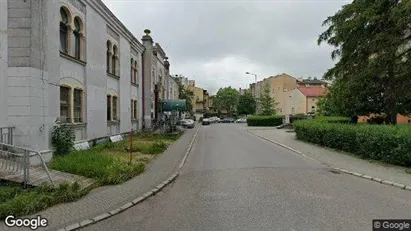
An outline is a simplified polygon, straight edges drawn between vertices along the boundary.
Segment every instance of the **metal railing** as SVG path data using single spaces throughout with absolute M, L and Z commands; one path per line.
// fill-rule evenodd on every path
M 48 177 L 53 187 L 55 187 L 55 185 L 47 166 L 41 153 L 37 151 L 0 142 L 0 170 L 10 174 L 11 175 L 15 174 L 16 175 L 23 173 L 23 179 L 24 187 L 27 187 L 30 177 L 30 157 L 37 155 L 41 160 L 42 166 L 45 170 Z
M 3 143 L 13 145 L 13 137 L 14 127 L 10 127 L 12 126 L 8 127 L 0 127 L 0 143 Z

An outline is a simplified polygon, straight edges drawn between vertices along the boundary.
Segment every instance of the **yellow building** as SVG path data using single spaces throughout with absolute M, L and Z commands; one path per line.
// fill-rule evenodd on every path
M 308 78 L 309 79 L 297 79 L 290 75 L 284 73 L 279 75 L 269 77 L 257 82 L 257 84 L 250 84 L 250 92 L 258 98 L 263 90 L 264 83 L 268 83 L 270 87 L 270 95 L 276 103 L 275 107 L 277 114 L 286 115 L 296 114 L 301 113 L 306 114 L 317 110 L 316 104 L 319 98 L 325 95 L 328 85 L 329 84 L 321 80 Z
M 326 96 L 327 90 L 326 85 L 318 86 L 312 86 L 298 85 L 297 88 L 284 92 L 283 111 L 283 115 L 301 114 L 314 113 L 317 111 L 317 103 L 320 97 Z
M 208 108 L 207 103 L 208 105 L 209 97 L 207 92 L 205 89 L 193 86 L 188 86 L 188 90 L 189 89 L 194 92 L 194 96 L 191 103 L 192 103 L 193 113 L 204 113 Z

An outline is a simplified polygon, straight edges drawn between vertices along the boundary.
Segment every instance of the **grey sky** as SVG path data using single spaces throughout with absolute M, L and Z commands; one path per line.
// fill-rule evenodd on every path
M 143 30 L 147 28 L 151 30 L 154 41 L 160 43 L 170 59 L 172 74 L 182 74 L 196 81 L 196 85 L 206 89 L 213 94 L 221 87 L 229 86 L 245 88 L 254 81 L 254 77 L 245 75 L 246 70 L 257 74 L 259 81 L 265 77 L 282 73 L 287 73 L 297 77 L 320 76 L 333 65 L 330 55 L 331 48 L 326 45 L 318 46 L 316 41 L 319 34 L 326 28 L 321 26 L 323 20 L 337 11 L 345 4 L 351 1 L 292 1 L 189 1 L 149 1 L 127 0 L 102 0 L 124 24 L 134 33 L 137 38 L 141 38 Z

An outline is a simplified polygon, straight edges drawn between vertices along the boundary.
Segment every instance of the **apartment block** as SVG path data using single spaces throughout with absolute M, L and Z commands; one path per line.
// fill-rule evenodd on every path
M 40 151 L 51 151 L 51 129 L 57 120 L 75 129 L 76 143 L 127 132 L 133 129 L 149 128 L 153 120 L 157 119 L 159 99 L 178 98 L 178 85 L 169 75 L 170 65 L 166 54 L 159 43 L 154 44 L 149 30 L 145 30 L 140 42 L 100 0 L 89 1 L 73 0 L 0 0 L 0 31 L 6 33 L 0 33 L 0 128 L 13 127 L 14 133 L 14 144 Z

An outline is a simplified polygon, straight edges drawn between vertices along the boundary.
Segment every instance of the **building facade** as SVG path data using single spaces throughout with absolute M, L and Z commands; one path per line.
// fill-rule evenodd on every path
M 165 77 L 169 76 L 169 63 L 164 51 L 159 44 L 153 44 L 150 31 L 146 30 L 141 42 L 124 26 L 100 0 L 92 1 L 70 0 L 8 0 L 0 2 L 0 31 L 7 31 L 0 34 L 0 89 L 0 127 L 14 127 L 14 144 L 41 151 L 51 151 L 51 130 L 57 120 L 75 129 L 76 141 L 87 141 L 150 126 L 157 114 L 156 105 L 157 99 L 166 98 L 167 92 Z
M 263 90 L 264 85 L 268 84 L 270 88 L 270 95 L 276 103 L 275 107 L 277 114 L 283 115 L 304 114 L 315 112 L 317 109 L 317 103 L 320 97 L 324 96 L 326 93 L 329 85 L 327 82 L 314 78 L 305 79 L 301 78 L 298 79 L 290 75 L 285 73 L 274 76 L 271 76 L 250 85 L 250 92 L 258 98 Z M 260 108 L 257 106 L 257 113 Z

